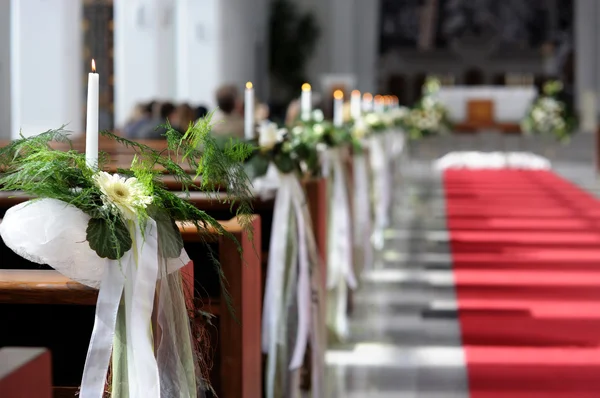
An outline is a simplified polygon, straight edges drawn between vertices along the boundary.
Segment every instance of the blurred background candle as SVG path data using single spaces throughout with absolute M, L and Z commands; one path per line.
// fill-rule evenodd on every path
M 247 82 L 246 84 L 244 108 L 245 112 L 244 125 L 245 139 L 253 139 L 255 135 L 254 127 L 255 123 L 255 107 L 254 102 L 255 102 L 253 85 L 251 82 Z
M 376 95 L 374 98 L 374 111 L 378 113 L 382 113 L 384 111 L 384 107 L 385 103 L 384 102 L 384 98 L 380 95 Z
M 307 83 L 302 84 L 301 105 L 301 118 L 304 122 L 310 120 L 310 116 L 312 109 L 312 98 L 311 85 Z
M 350 105 L 351 116 L 353 120 L 356 120 L 360 119 L 361 115 L 361 95 L 360 91 L 356 90 L 355 90 L 351 92 Z
M 363 104 L 362 104 L 364 113 L 365 112 L 372 112 L 373 110 L 373 98 L 372 94 L 368 93 L 365 93 L 363 96 Z
M 334 92 L 333 115 L 333 122 L 335 127 L 341 127 L 343 124 L 343 103 L 344 95 L 341 90 L 337 90 Z
M 95 60 L 91 61 L 92 71 L 88 76 L 87 114 L 86 121 L 86 148 L 85 152 L 86 156 L 86 164 L 92 168 L 97 168 L 98 160 L 98 130 L 99 98 L 99 74 L 96 73 Z

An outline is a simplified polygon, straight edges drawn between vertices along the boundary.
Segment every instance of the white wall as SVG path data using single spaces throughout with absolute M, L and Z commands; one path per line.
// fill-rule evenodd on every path
M 176 66 L 175 32 L 174 23 L 176 14 L 173 0 L 151 0 L 147 1 L 129 0 L 114 0 L 115 93 L 115 118 L 116 126 L 121 127 L 125 122 L 136 104 L 154 99 L 174 101 L 176 92 Z
M 81 25 L 82 6 L 79 0 L 11 0 L 11 125 L 11 136 L 16 137 L 21 129 L 24 135 L 33 135 L 68 123 L 68 129 L 79 134 L 82 130 L 82 109 L 83 105 L 81 59 L 82 40 Z
M 10 138 L 11 126 L 11 90 L 10 83 L 11 79 L 10 72 L 10 19 L 10 6 L 11 0 L 0 0 L 0 138 L 5 139 Z
M 177 4 L 177 13 L 176 36 L 178 57 L 177 58 L 177 100 L 214 106 L 214 93 L 221 79 L 222 72 L 218 61 L 220 57 L 219 10 L 219 0 L 208 0 L 200 2 L 196 0 L 179 0 Z

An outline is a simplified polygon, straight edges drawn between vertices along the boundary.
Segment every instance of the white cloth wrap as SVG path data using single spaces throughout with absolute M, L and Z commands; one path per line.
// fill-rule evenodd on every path
M 386 133 L 371 136 L 369 145 L 370 149 L 370 160 L 374 184 L 374 199 L 375 225 L 373 237 L 373 242 L 376 248 L 380 249 L 383 247 L 384 231 L 390 224 L 391 198 L 392 175 L 386 142 Z
M 292 232 L 297 239 L 292 240 L 292 244 L 298 245 L 291 251 L 298 254 L 297 261 L 293 257 L 291 274 L 298 273 L 297 284 L 298 329 L 295 345 L 289 366 L 291 370 L 301 368 L 309 339 L 316 342 L 320 339 L 319 325 L 315 320 L 313 312 L 318 311 L 319 298 L 317 293 L 317 310 L 315 304 L 311 282 L 311 274 L 318 273 L 319 263 L 316 243 L 313 232 L 305 195 L 298 178 L 295 174 L 267 173 L 258 185 L 264 192 L 256 192 L 261 196 L 268 196 L 273 186 L 277 186 L 273 216 L 263 310 L 262 327 L 262 349 L 272 359 L 277 357 L 278 343 L 285 338 L 280 332 L 285 322 L 286 301 L 283 295 L 286 281 L 285 279 L 288 236 Z M 266 398 L 273 398 L 277 362 L 271 359 L 267 364 L 266 375 Z M 312 372 L 313 393 L 322 390 L 323 376 L 321 372 Z M 312 344 L 313 358 L 321 357 L 319 344 Z M 290 231 L 290 215 L 295 218 L 297 231 Z M 274 166 L 270 170 L 277 170 Z
M 128 223 L 134 246 L 118 261 L 99 258 L 86 241 L 86 230 L 90 217 L 78 208 L 54 199 L 39 199 L 17 205 L 7 211 L 0 227 L 0 233 L 6 245 L 18 254 L 31 261 L 42 264 L 48 264 L 67 277 L 83 284 L 100 289 L 96 309 L 95 321 L 84 369 L 80 398 L 102 398 L 115 334 L 116 320 L 122 296 L 124 296 L 127 340 L 127 374 L 129 398 L 166 398 L 172 395 L 161 394 L 161 385 L 159 379 L 159 368 L 164 369 L 167 363 L 174 367 L 172 357 L 159 365 L 154 355 L 152 332 L 150 327 L 157 281 L 178 270 L 190 261 L 185 251 L 176 259 L 160 259 L 163 264 L 162 270 L 159 274 L 159 249 L 156 223 L 150 219 L 143 234 L 137 221 Z M 189 325 L 186 317 L 178 319 L 178 335 L 168 334 L 169 327 L 165 323 L 161 343 L 189 337 Z M 191 346 L 188 350 L 170 354 L 176 355 L 185 366 L 193 366 Z M 171 297 L 164 297 L 161 308 L 167 304 L 171 305 L 170 311 L 174 310 L 172 305 L 182 292 L 174 292 Z M 185 378 L 186 386 L 194 386 L 196 381 Z M 178 308 L 185 312 L 185 304 L 180 300 Z M 197 396 L 195 391 L 183 397 Z M 187 330 L 188 336 L 182 335 Z
M 354 241 L 354 246 L 362 249 L 363 270 L 369 269 L 373 263 L 373 250 L 370 238 L 372 233 L 372 224 L 369 192 L 370 194 L 369 177 L 369 170 L 366 156 L 363 154 L 355 154 L 353 158 L 354 197 L 353 215 Z

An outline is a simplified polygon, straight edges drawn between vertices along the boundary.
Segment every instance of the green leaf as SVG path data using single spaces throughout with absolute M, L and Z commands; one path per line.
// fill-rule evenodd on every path
M 132 240 L 129 231 L 122 221 L 118 220 L 114 223 L 110 223 L 106 220 L 101 218 L 93 218 L 89 221 L 86 233 L 90 248 L 94 250 L 100 257 L 116 260 L 122 257 L 124 253 L 131 249 L 132 245 Z
M 258 177 L 260 177 L 266 174 L 269 164 L 269 158 L 260 153 L 256 152 L 244 165 L 245 171 L 251 181 L 252 180 Z
M 149 206 L 147 209 L 148 215 L 157 223 L 158 241 L 160 250 L 163 256 L 167 258 L 178 258 L 181 254 L 184 244 L 181 234 L 175 222 L 166 211 L 155 206 Z

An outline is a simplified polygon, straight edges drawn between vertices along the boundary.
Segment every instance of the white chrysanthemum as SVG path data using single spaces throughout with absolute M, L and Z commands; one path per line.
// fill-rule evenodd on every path
M 320 136 L 324 134 L 325 133 L 325 129 L 323 125 L 319 123 L 320 124 L 315 124 L 313 127 L 313 132 L 318 136 Z
M 365 121 L 367 125 L 372 126 L 376 125 L 380 123 L 380 118 L 377 114 L 373 113 L 368 113 L 370 114 L 365 115 L 364 120 Z
M 102 192 L 102 199 L 105 205 L 117 208 L 126 219 L 137 219 L 137 210 L 145 208 L 152 203 L 153 198 L 146 191 L 143 185 L 134 177 L 126 178 L 121 176 L 100 171 L 93 178 L 95 182 Z
M 358 140 L 362 140 L 367 134 L 369 131 L 369 129 L 367 125 L 362 118 L 359 118 L 354 124 L 353 128 L 352 129 L 352 134 L 354 138 Z
M 322 110 L 318 109 L 317 109 L 312 112 L 312 118 L 315 122 L 319 123 L 324 121 L 324 114 Z

